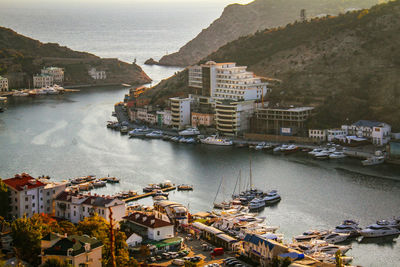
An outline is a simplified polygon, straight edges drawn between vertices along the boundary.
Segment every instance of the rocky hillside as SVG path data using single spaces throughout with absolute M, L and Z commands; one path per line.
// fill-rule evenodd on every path
M 29 83 L 32 85 L 32 75 L 40 72 L 41 68 L 45 66 L 56 66 L 65 68 L 65 85 L 96 84 L 111 84 L 124 83 L 141 84 L 150 82 L 151 80 L 143 71 L 140 67 L 135 64 L 130 64 L 114 59 L 103 59 L 88 53 L 74 51 L 66 47 L 59 46 L 58 44 L 50 43 L 45 44 L 38 41 L 19 34 L 7 28 L 0 27 L 0 75 L 9 77 L 10 88 L 27 87 Z M 107 74 L 107 79 L 95 82 L 88 74 L 88 70 L 93 67 L 99 70 L 105 70 Z
M 349 9 L 355 9 L 368 8 L 380 1 L 378 0 L 278 0 L 256 0 L 246 5 L 234 4 L 226 7 L 221 16 L 199 34 L 192 40 L 182 47 L 178 52 L 162 57 L 159 62 L 160 65 L 164 65 L 187 66 L 195 63 L 215 51 L 221 46 L 242 36 L 246 36 L 267 28 L 272 28 L 285 25 L 300 19 L 300 10 L 305 9 L 307 18 L 329 14 L 336 15 Z
M 310 127 L 332 127 L 361 119 L 380 120 L 392 124 L 395 130 L 400 130 L 400 34 L 400 0 L 375 6 L 371 9 L 348 13 L 335 17 L 318 18 L 308 22 L 290 24 L 283 29 L 265 30 L 229 43 L 201 61 L 213 60 L 217 62 L 232 61 L 247 66 L 258 75 L 265 76 L 282 80 L 280 84 L 275 86 L 267 98 L 271 105 L 278 103 L 282 105 L 311 105 L 316 106 L 315 116 L 309 121 Z M 157 91 L 162 90 L 167 82 L 173 84 L 175 80 L 182 79 L 177 76 L 153 89 Z M 180 87 L 176 93 L 188 92 L 188 88 Z

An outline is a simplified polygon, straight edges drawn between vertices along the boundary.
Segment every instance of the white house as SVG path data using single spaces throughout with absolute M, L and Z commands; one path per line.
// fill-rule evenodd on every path
M 327 140 L 330 142 L 334 140 L 335 139 L 341 139 L 345 137 L 346 135 L 346 131 L 342 129 L 328 129 L 327 132 Z
M 174 98 L 170 98 L 171 112 L 172 122 L 171 124 L 173 128 L 178 129 L 183 129 L 186 125 L 190 125 L 191 113 L 190 107 L 192 99 L 191 98 L 173 97 Z
M 134 233 L 128 238 L 127 238 L 126 242 L 129 247 L 135 247 L 141 244 L 143 240 L 143 238 L 139 235 L 135 233 Z
M 26 214 L 27 217 L 31 217 L 35 213 L 41 213 L 54 214 L 55 210 L 54 209 L 53 202 L 54 198 L 66 188 L 66 183 L 59 183 L 51 182 L 46 179 L 36 179 L 25 173 L 20 174 L 16 174 L 14 178 L 5 179 L 3 181 L 7 186 L 10 192 L 10 214 L 12 217 L 19 218 Z
M 217 63 L 209 60 L 207 63 L 188 67 L 188 86 L 198 89 L 201 89 L 201 95 L 223 99 L 240 100 L 259 100 L 267 93 L 268 89 L 267 87 L 268 83 L 262 82 L 261 78 L 254 75 L 254 73 L 247 71 L 247 66 L 236 66 L 236 63 L 229 62 L 225 63 Z
M 309 129 L 309 138 L 311 138 L 315 140 L 316 141 L 321 141 L 323 142 L 327 140 L 327 130 L 311 129 Z
M 174 237 L 174 228 L 173 224 L 168 221 L 157 218 L 155 214 L 139 212 L 134 212 L 128 216 L 124 217 L 126 223 L 131 230 L 137 234 L 148 239 L 157 241 Z
M 55 217 L 66 219 L 74 223 L 77 223 L 87 217 L 93 216 L 95 212 L 100 216 L 109 221 L 109 217 L 110 213 L 109 208 L 111 208 L 113 215 L 113 220 L 118 222 L 122 220 L 126 213 L 126 208 L 125 203 L 117 198 L 109 196 L 102 196 L 95 194 L 93 195 L 89 194 L 85 195 L 79 194 L 75 192 L 67 192 L 65 191 L 58 195 L 55 201 Z
M 391 139 L 391 126 L 385 123 L 384 123 L 379 126 L 375 126 L 373 127 L 372 136 L 372 143 L 375 145 L 379 145 L 379 146 L 387 144 Z
M 107 78 L 106 73 L 106 71 L 102 70 L 96 70 L 96 68 L 91 68 L 88 72 L 89 76 L 93 77 L 92 78 L 92 79 L 99 80 L 103 80 Z
M 154 204 L 154 210 L 159 213 L 167 215 L 170 220 L 177 226 L 182 225 L 187 225 L 188 223 L 189 212 L 187 208 L 181 204 L 172 201 L 166 200 L 162 200 L 160 201 L 156 201 Z
M 33 86 L 36 88 L 48 87 L 53 85 L 54 84 L 54 80 L 53 76 L 46 74 L 38 74 L 33 76 Z
M 48 68 L 44 68 L 41 70 L 41 74 L 44 75 L 52 76 L 53 78 L 53 82 L 57 84 L 62 84 L 64 80 L 64 71 L 62 68 L 56 67 L 46 67 Z

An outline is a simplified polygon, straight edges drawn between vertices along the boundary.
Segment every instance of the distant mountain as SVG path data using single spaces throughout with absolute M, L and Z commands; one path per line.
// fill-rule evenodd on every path
M 258 75 L 281 79 L 281 83 L 274 85 L 272 92 L 266 96 L 271 105 L 311 105 L 316 107 L 315 114 L 309 122 L 309 127 L 332 127 L 339 126 L 343 123 L 366 119 L 384 121 L 393 125 L 395 130 L 400 131 L 400 0 L 387 3 L 375 6 L 368 10 L 349 12 L 343 15 L 317 19 L 307 22 L 298 22 L 279 29 L 260 31 L 253 35 L 242 37 L 225 45 L 201 61 L 212 60 L 218 62 L 236 62 L 241 65 L 246 65 Z M 191 92 L 187 86 L 183 86 L 185 73 L 181 72 L 176 76 L 164 81 L 148 93 L 153 102 L 158 102 L 157 96 L 162 95 L 164 97 Z
M 159 61 L 159 65 L 187 66 L 195 63 L 215 51 L 221 46 L 242 36 L 246 36 L 267 28 L 272 28 L 280 26 L 284 26 L 297 20 L 300 21 L 300 11 L 305 8 L 306 17 L 311 18 L 316 16 L 335 15 L 345 12 L 350 9 L 357 9 L 368 8 L 380 2 L 380 0 L 256 0 L 246 5 L 233 4 L 226 7 L 223 12 L 220 18 L 216 20 L 207 28 L 200 33 L 192 40 L 182 47 L 178 52 L 163 56 Z
M 74 51 L 66 47 L 53 43 L 42 43 L 38 41 L 19 34 L 10 29 L 6 28 L 0 27 L 0 75 L 4 76 L 9 78 L 10 88 L 27 87 L 29 83 L 32 85 L 32 75 L 40 72 L 41 68 L 45 66 L 56 66 L 65 68 L 65 85 L 96 84 L 112 84 L 123 83 L 142 84 L 150 82 L 151 80 L 138 65 L 125 63 L 115 59 L 104 59 L 88 53 Z M 99 70 L 105 70 L 107 74 L 107 79 L 99 81 L 93 80 L 88 74 L 88 70 L 93 67 Z

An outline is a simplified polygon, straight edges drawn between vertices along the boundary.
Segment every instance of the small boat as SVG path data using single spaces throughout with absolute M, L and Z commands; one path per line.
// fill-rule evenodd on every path
M 168 197 L 169 195 L 169 193 L 165 192 L 164 192 L 161 190 L 153 190 L 154 194 L 154 196 L 161 196 Z
M 285 154 L 288 154 L 293 153 L 299 150 L 299 147 L 295 145 L 290 145 L 286 147 L 281 147 L 280 153 L 281 152 Z
M 120 181 L 118 178 L 114 177 L 107 177 L 106 182 L 109 183 L 119 183 Z
M 149 133 L 151 132 L 148 128 L 144 127 L 146 128 L 137 128 L 133 130 L 128 133 L 130 137 L 141 137 L 145 136 Z
M 93 184 L 89 182 L 85 182 L 87 183 L 82 183 L 77 186 L 79 186 L 79 190 L 84 191 L 88 191 L 92 189 L 93 189 Z
M 199 135 L 200 133 L 200 131 L 196 128 L 190 128 L 183 130 L 179 132 L 179 135 L 184 136 L 192 136 Z
M 153 196 L 153 200 L 156 201 L 167 200 L 168 198 L 164 196 L 160 195 L 156 195 L 158 196 Z
M 325 241 L 331 244 L 334 244 L 346 241 L 350 236 L 350 233 L 332 233 L 327 235 L 322 239 Z
M 381 237 L 385 236 L 398 235 L 400 234 L 400 230 L 394 227 L 389 224 L 373 224 L 360 231 L 360 235 L 364 237 Z
M 320 152 L 315 154 L 314 156 L 316 159 L 320 159 L 320 160 L 324 159 L 328 159 L 329 158 L 330 152 L 328 151 L 324 150 Z
M 264 149 L 264 148 L 266 145 L 266 143 L 264 142 L 260 143 L 255 147 L 255 150 L 260 150 Z
M 309 241 L 313 239 L 318 239 L 322 238 L 329 233 L 328 232 L 328 231 L 310 230 L 305 232 L 301 235 L 294 237 L 295 240 L 299 242 L 305 242 Z
M 288 146 L 284 144 L 285 145 L 278 146 L 273 149 L 273 152 L 277 153 L 283 151 L 281 150 L 285 150 Z
M 385 158 L 382 156 L 374 156 L 372 157 L 371 157 L 367 159 L 362 161 L 362 165 L 364 166 L 368 166 L 381 164 L 384 163 Z
M 159 190 L 162 188 L 159 185 L 155 184 L 149 184 L 149 185 L 143 188 L 143 192 L 148 193 L 153 192 L 155 190 Z
M 276 190 L 271 190 L 273 191 L 268 192 L 263 199 L 265 203 L 265 206 L 272 205 L 279 202 L 281 199 L 280 195 L 278 194 Z
M 163 137 L 163 132 L 161 131 L 153 131 L 151 132 L 146 134 L 145 136 L 148 138 L 159 139 Z
M 330 159 L 339 159 L 347 157 L 343 152 L 339 151 L 336 151 L 331 154 L 329 156 Z
M 213 135 L 213 136 L 208 137 L 204 139 L 200 139 L 201 143 L 206 144 L 213 145 L 228 146 L 232 146 L 233 144 L 234 143 L 230 140 L 225 139 L 217 137 L 218 136 Z
M 314 156 L 315 154 L 319 153 L 324 149 L 320 148 L 316 148 L 311 151 L 307 153 Z
M 135 191 L 129 190 L 131 191 L 123 191 L 119 193 L 118 192 L 115 196 L 120 199 L 125 199 L 136 196 L 137 194 L 137 192 Z
M 178 185 L 177 189 L 180 191 L 189 191 L 193 190 L 193 186 L 192 185 L 184 184 L 180 184 L 182 185 Z
M 265 201 L 263 199 L 259 198 L 256 198 L 252 199 L 249 203 L 248 207 L 250 211 L 254 210 L 258 210 L 264 208 L 265 206 Z
M 93 186 L 96 188 L 104 187 L 106 186 L 106 182 L 105 181 L 97 180 L 93 182 Z
M 126 126 L 122 126 L 120 129 L 121 134 L 128 134 L 129 130 L 130 129 Z
M 351 246 L 342 246 L 330 244 L 320 244 L 316 245 L 310 250 L 316 252 L 320 252 L 328 254 L 333 255 L 339 250 L 340 250 L 342 255 L 345 255 L 351 248 Z

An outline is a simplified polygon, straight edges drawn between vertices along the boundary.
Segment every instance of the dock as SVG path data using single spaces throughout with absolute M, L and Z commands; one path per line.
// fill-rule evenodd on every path
M 129 202 L 145 198 L 151 196 L 155 195 L 155 192 L 149 192 L 147 193 L 139 194 L 135 196 L 128 198 L 122 200 L 122 201 L 127 202 Z M 168 187 L 161 189 L 161 191 L 166 192 L 171 191 L 176 189 L 176 186 L 171 186 L 173 187 Z

